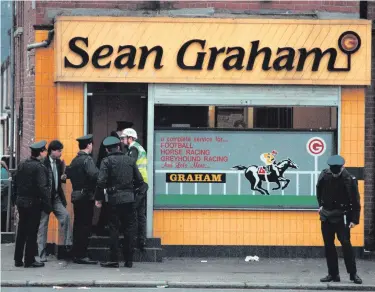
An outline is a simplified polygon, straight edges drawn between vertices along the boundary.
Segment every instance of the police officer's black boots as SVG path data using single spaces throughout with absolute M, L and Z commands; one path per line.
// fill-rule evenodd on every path
M 44 263 L 35 261 L 32 263 L 26 263 L 25 261 L 24 267 L 27 268 L 31 268 L 29 267 L 35 268 L 44 267 L 45 265 Z
M 75 257 L 73 260 L 74 263 L 79 264 L 85 264 L 96 265 L 97 263 L 97 261 L 92 260 L 88 257 L 80 258 Z
M 340 282 L 340 276 L 338 275 L 334 276 L 330 275 L 328 275 L 325 277 L 320 279 L 320 282 Z
M 119 268 L 119 263 L 117 262 L 103 262 L 99 264 L 101 265 L 101 267 L 117 268 Z
M 25 264 L 21 261 L 15 261 L 15 267 L 23 267 L 24 265 Z
M 350 280 L 354 282 L 356 284 L 362 284 L 362 279 L 356 274 L 350 274 Z

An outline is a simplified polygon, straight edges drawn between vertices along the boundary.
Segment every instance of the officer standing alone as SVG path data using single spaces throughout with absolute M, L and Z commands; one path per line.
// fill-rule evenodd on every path
M 110 209 L 109 215 L 110 239 L 110 260 L 100 264 L 104 267 L 119 267 L 118 259 L 119 237 L 120 227 L 124 237 L 123 250 L 123 254 L 125 262 L 124 266 L 130 268 L 133 266 L 133 238 L 135 215 L 135 210 L 134 206 L 135 198 L 134 189 L 139 188 L 142 192 L 146 192 L 148 186 L 144 181 L 136 165 L 135 161 L 123 153 L 120 149 L 120 139 L 113 137 L 108 137 L 102 142 L 109 155 L 102 160 L 100 168 L 95 197 L 96 202 L 96 206 L 100 208 L 104 197 L 104 189 L 106 189 L 108 196 L 108 202 Z
M 50 188 L 48 171 L 41 161 L 42 155 L 46 150 L 46 141 L 41 141 L 30 145 L 31 153 L 31 157 L 21 162 L 18 168 L 15 179 L 15 201 L 19 215 L 19 219 L 16 242 L 15 249 L 14 259 L 16 267 L 43 267 L 44 263 L 35 261 L 35 253 L 37 249 L 37 235 L 42 211 L 48 214 L 53 210 L 49 198 Z M 23 262 L 24 248 L 25 249 L 24 264 Z
M 123 143 L 127 146 L 128 150 L 127 154 L 136 161 L 136 164 L 143 178 L 144 182 L 148 183 L 147 168 L 147 154 L 145 150 L 137 141 L 137 132 L 131 128 L 127 128 L 122 132 L 120 136 Z M 146 202 L 147 194 L 146 192 L 142 193 L 137 189 L 136 203 L 135 201 L 136 217 L 136 231 L 137 242 L 138 248 L 142 251 L 144 251 L 146 244 Z
M 90 155 L 92 151 L 93 144 L 93 135 L 90 134 L 76 139 L 78 141 L 80 150 L 67 169 L 67 175 L 72 184 L 72 193 L 71 198 L 74 208 L 73 241 L 73 261 L 78 264 L 95 264 L 98 262 L 90 260 L 87 254 L 87 251 L 92 224 L 94 204 L 94 199 L 96 183 L 98 177 L 99 171 Z
M 354 252 L 350 240 L 350 229 L 355 227 L 359 223 L 360 211 L 360 201 L 358 187 L 356 178 L 349 173 L 344 167 L 345 162 L 344 158 L 338 155 L 330 156 L 327 162 L 330 167 L 322 171 L 319 177 L 317 185 L 317 198 L 319 206 L 319 211 L 321 223 L 321 227 L 325 248 L 325 252 L 328 268 L 328 275 L 321 279 L 321 282 L 340 282 L 337 251 L 334 242 L 336 234 L 342 246 L 345 264 L 347 271 L 350 275 L 350 280 L 357 284 L 361 284 L 363 282 L 357 274 L 356 264 Z

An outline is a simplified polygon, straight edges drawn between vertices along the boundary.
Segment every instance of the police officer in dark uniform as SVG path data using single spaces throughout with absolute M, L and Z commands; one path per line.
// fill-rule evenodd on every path
M 19 219 L 14 258 L 16 267 L 43 267 L 44 263 L 38 262 L 34 259 L 37 248 L 37 234 L 42 210 L 49 214 L 52 210 L 49 198 L 50 188 L 48 175 L 48 171 L 41 161 L 42 153 L 46 151 L 46 141 L 43 141 L 30 145 L 31 153 L 30 157 L 19 164 L 15 179 L 15 194 L 13 198 L 17 206 L 19 215 Z M 24 264 L 23 262 L 24 248 L 25 249 Z
M 136 165 L 135 161 L 123 153 L 120 149 L 120 139 L 113 137 L 108 137 L 102 142 L 109 154 L 102 161 L 100 168 L 95 197 L 96 202 L 96 206 L 100 208 L 104 197 L 104 188 L 108 195 L 109 212 L 110 242 L 110 257 L 109 261 L 101 263 L 101 267 L 119 267 L 118 259 L 119 237 L 119 232 L 123 233 L 124 237 L 123 250 L 123 254 L 125 262 L 124 266 L 130 268 L 133 266 L 133 245 L 135 217 L 135 209 L 134 205 L 135 199 L 134 189 L 138 188 L 145 192 L 149 186 L 144 181 Z
M 319 210 L 321 223 L 321 227 L 325 248 L 325 252 L 328 268 L 328 275 L 320 280 L 322 282 L 340 282 L 337 251 L 334 242 L 336 234 L 342 246 L 346 268 L 350 276 L 350 280 L 357 284 L 363 283 L 357 273 L 355 258 L 354 252 L 350 240 L 350 229 L 359 224 L 360 210 L 361 208 L 358 187 L 356 178 L 349 173 L 344 167 L 345 162 L 344 158 L 338 155 L 330 156 L 327 162 L 330 167 L 322 171 L 319 177 L 317 185 L 317 198 L 320 209 Z
M 73 241 L 73 261 L 78 264 L 95 264 L 98 262 L 90 260 L 87 254 L 87 250 L 92 224 L 95 189 L 99 171 L 94 162 L 90 154 L 91 154 L 93 145 L 93 135 L 90 134 L 76 139 L 79 143 L 79 148 L 80 150 L 77 155 L 72 161 L 66 172 L 68 177 L 71 181 L 72 185 L 72 193 L 71 198 L 74 208 Z

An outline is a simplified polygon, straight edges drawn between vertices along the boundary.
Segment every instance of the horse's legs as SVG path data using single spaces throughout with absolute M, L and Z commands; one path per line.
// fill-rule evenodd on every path
M 252 182 L 251 188 L 252 190 L 257 191 L 261 193 L 262 195 L 266 194 L 262 191 L 262 189 L 258 187 L 259 185 L 260 183 L 261 185 L 261 181 L 259 177 L 258 175 L 258 177 L 254 177 L 255 180 L 253 184 Z
M 286 183 L 283 185 L 282 190 L 283 190 L 287 187 L 290 182 L 290 179 L 285 178 Z
M 260 190 L 264 191 L 265 194 L 269 195 L 269 194 L 268 190 L 267 190 L 263 188 L 262 187 L 262 181 L 258 181 L 260 182 L 257 184 L 257 188 L 258 188 L 260 192 Z
M 281 185 L 279 180 L 276 180 L 275 183 L 279 186 L 276 188 L 272 188 L 272 190 L 277 190 L 281 188 Z

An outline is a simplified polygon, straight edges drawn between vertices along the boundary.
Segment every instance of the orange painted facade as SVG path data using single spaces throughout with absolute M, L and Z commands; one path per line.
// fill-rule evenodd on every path
M 153 236 L 161 238 L 163 245 L 267 245 L 290 246 L 323 246 L 320 228 L 320 224 L 317 212 L 313 211 L 260 211 L 186 210 L 156 210 L 154 213 Z M 45 139 L 49 141 L 58 138 L 64 143 L 63 157 L 68 165 L 78 150 L 75 138 L 84 134 L 84 82 L 54 82 L 56 63 L 55 56 L 61 56 L 60 47 L 53 42 L 48 48 L 41 48 L 36 50 L 35 99 L 35 140 Z M 341 94 L 341 123 L 338 125 L 340 130 L 341 152 L 350 167 L 363 167 L 365 162 L 364 151 L 364 105 L 365 93 L 364 88 L 342 87 Z M 352 246 L 363 246 L 364 241 L 363 212 L 363 204 L 364 182 L 359 180 L 359 187 L 361 195 L 362 208 L 360 225 L 352 231 Z M 50 222 L 48 242 L 60 243 L 58 223 L 54 217 Z M 36 31 L 36 42 L 46 39 L 47 31 Z M 71 184 L 67 183 L 65 190 L 67 199 L 70 203 Z M 68 203 L 68 210 L 73 218 L 72 204 Z M 61 75 L 57 75 L 57 80 L 64 80 Z M 369 76 L 364 76 L 361 80 L 366 81 Z M 91 81 L 82 75 L 82 80 Z M 332 83 L 338 83 L 337 79 L 333 79 Z M 364 61 L 369 56 L 363 56 Z M 351 73 L 356 74 L 355 69 Z

